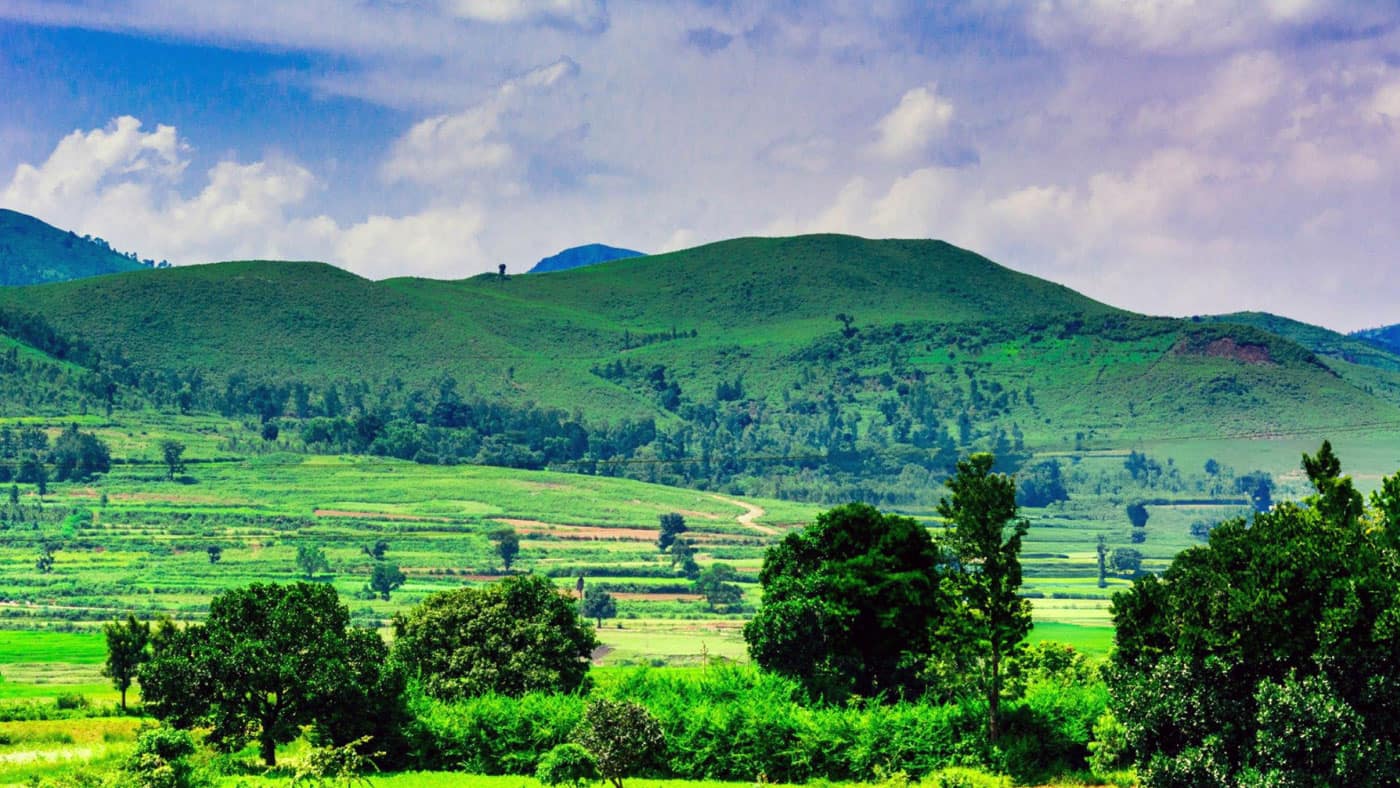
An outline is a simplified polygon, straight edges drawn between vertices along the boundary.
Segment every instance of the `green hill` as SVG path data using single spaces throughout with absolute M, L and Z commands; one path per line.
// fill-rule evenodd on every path
M 451 282 L 409 278 L 372 282 L 324 264 L 256 261 L 193 266 L 0 291 L 0 314 L 40 314 L 55 334 L 89 342 L 117 377 L 170 408 L 178 389 L 199 406 L 271 418 L 374 414 L 374 424 L 310 429 L 304 439 L 333 447 L 433 461 L 474 461 L 537 467 L 566 463 L 620 462 L 609 469 L 653 481 L 733 487 L 778 497 L 879 496 L 921 487 L 965 451 L 991 449 L 1013 460 L 1030 452 L 1125 446 L 1165 438 L 1296 435 L 1400 422 L 1400 375 L 1378 351 L 1367 365 L 1337 358 L 1295 326 L 1268 325 L 1317 349 L 1252 325 L 1148 317 L 1119 310 L 944 243 L 824 235 L 776 239 L 742 238 L 664 255 L 615 261 L 542 276 L 482 276 Z M 531 412 L 533 405 L 556 409 L 556 416 Z
M 1290 340 L 1325 358 L 1391 371 L 1400 371 L 1400 356 L 1393 350 L 1383 349 L 1357 335 L 1348 335 L 1274 314 L 1259 312 L 1240 312 L 1202 318 L 1205 320 L 1249 325 Z
M 24 285 L 66 281 L 107 274 L 139 270 L 147 266 L 132 257 L 117 252 L 100 239 L 81 237 L 70 231 L 61 230 L 28 215 L 0 208 L 0 285 Z
M 1354 332 L 1351 336 L 1393 353 L 1400 353 L 1400 324 Z

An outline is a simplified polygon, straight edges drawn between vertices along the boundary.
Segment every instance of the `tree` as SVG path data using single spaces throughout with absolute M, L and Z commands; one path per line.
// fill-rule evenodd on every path
M 1019 557 L 1022 538 L 1029 528 L 1025 520 L 1017 516 L 1015 480 L 1009 476 L 992 473 L 993 455 L 975 454 L 957 464 L 956 474 L 945 483 L 953 494 L 939 503 L 938 512 L 949 523 L 948 538 L 966 570 L 962 575 L 966 601 L 974 616 L 970 627 L 985 658 L 985 686 L 988 705 L 988 737 L 994 743 L 999 735 L 1002 660 L 1015 655 L 1031 626 L 1030 603 L 1017 595 L 1022 579 Z
M 324 552 L 319 546 L 312 544 L 300 544 L 297 548 L 295 562 L 305 578 L 309 580 L 318 572 L 330 572 L 330 565 Z
M 586 749 L 577 743 L 567 742 L 555 746 L 541 758 L 535 773 L 536 779 L 542 784 L 548 786 L 564 785 L 573 788 L 583 788 L 592 781 L 601 777 L 596 758 Z
M 1097 538 L 1096 546 L 1098 579 L 1098 588 L 1106 588 L 1108 547 L 1106 539 L 1101 533 Z
M 171 439 L 167 439 L 160 442 L 162 458 L 167 470 L 167 480 L 173 481 L 177 474 L 182 474 L 185 470 L 183 455 L 186 447 L 178 441 Z
M 520 540 L 518 535 L 513 529 L 505 528 L 493 532 L 489 538 L 496 543 L 496 553 L 500 558 L 506 572 L 510 572 L 513 563 L 520 551 Z
M 612 595 L 605 591 L 596 590 L 586 594 L 583 601 L 582 612 L 585 617 L 595 619 L 597 626 L 601 627 L 603 618 L 614 618 L 617 614 L 616 603 Z
M 106 444 L 93 435 L 79 432 L 75 423 L 63 431 L 55 441 L 49 455 L 49 460 L 54 466 L 56 480 L 61 481 L 71 480 L 78 481 L 86 480 L 99 473 L 107 473 L 110 469 L 110 453 Z
M 42 574 L 52 573 L 54 565 L 53 549 L 50 545 L 46 545 L 41 548 L 40 553 L 35 563 L 35 568 Z
M 1140 572 L 1143 556 L 1139 550 L 1132 548 L 1116 548 L 1110 553 L 1109 562 L 1115 572 L 1124 575 L 1133 576 Z
M 210 564 L 216 564 L 222 559 L 223 547 L 216 545 L 211 545 L 206 548 L 208 559 Z
M 1256 512 L 1267 512 L 1273 505 L 1272 493 L 1276 487 L 1271 475 L 1263 471 L 1255 471 L 1235 478 L 1235 490 L 1247 496 Z
M 731 566 L 724 563 L 715 563 L 706 568 L 700 575 L 696 582 L 696 590 L 705 597 L 712 612 L 720 605 L 729 606 L 737 605 L 742 599 L 742 590 L 732 582 L 737 579 L 739 573 Z
M 381 598 L 385 601 L 389 600 L 391 592 L 404 584 L 406 577 L 398 566 L 385 563 L 376 563 L 373 568 L 369 585 L 371 590 L 380 594 Z
M 1017 503 L 1021 506 L 1043 507 L 1055 502 L 1070 499 L 1064 483 L 1059 461 L 1048 459 L 1031 465 L 1018 475 Z
M 349 613 L 331 586 L 299 582 L 291 585 L 255 584 L 214 596 L 206 622 L 181 629 L 162 623 L 152 635 L 153 657 L 137 671 L 147 709 L 179 728 L 208 727 L 207 740 L 222 751 L 234 751 L 255 738 L 265 764 L 276 765 L 276 744 L 292 741 L 301 734 L 301 727 L 348 715 L 365 716 L 364 691 L 382 685 L 365 674 L 382 669 L 388 652 L 376 632 L 349 627 Z
M 592 627 L 579 617 L 573 599 L 560 591 L 547 578 L 529 574 L 512 576 L 480 588 L 462 588 L 432 594 L 407 613 L 396 615 L 394 655 L 428 695 L 445 701 L 488 693 L 518 696 L 533 691 L 573 692 L 583 683 L 597 642 Z
M 1128 518 L 1133 528 L 1144 528 L 1149 520 L 1149 512 L 1144 502 L 1134 502 L 1127 505 L 1126 512 Z
M 121 696 L 120 705 L 123 712 L 127 709 L 126 699 L 128 690 L 135 679 L 138 668 L 149 659 L 150 623 L 138 622 L 134 615 L 129 615 L 127 622 L 113 621 L 104 625 L 103 630 L 106 640 L 108 655 L 102 671 L 103 675 L 112 679 L 114 688 L 118 690 Z
M 673 569 L 679 569 L 683 576 L 693 581 L 699 578 L 700 569 L 695 557 L 695 551 L 688 539 L 678 538 L 670 546 L 669 551 L 671 558 L 671 565 Z
M 364 554 L 376 561 L 380 561 L 384 560 L 389 544 L 386 540 L 376 540 L 372 545 L 368 545 L 361 548 Z
M 1211 529 L 1207 544 L 1180 553 L 1161 576 L 1145 575 L 1112 601 L 1117 643 L 1109 676 L 1112 704 L 1145 784 L 1392 785 L 1400 782 L 1400 691 L 1400 630 L 1390 622 L 1400 621 L 1400 561 L 1393 538 L 1400 530 L 1400 520 L 1378 493 L 1368 509 L 1327 443 L 1322 450 L 1302 463 L 1316 491 L 1302 506 L 1284 502 L 1247 520 L 1239 517 Z M 1382 482 L 1382 489 L 1400 489 L 1399 473 Z
M 752 658 L 760 667 L 799 680 L 812 694 L 838 699 L 854 694 L 872 698 L 882 693 L 916 695 L 926 688 L 925 670 L 935 632 L 951 608 L 947 595 L 939 591 L 946 569 L 939 550 L 926 528 L 911 518 L 883 514 L 867 504 L 848 504 L 825 512 L 803 530 L 790 533 L 767 551 L 759 578 L 763 591 L 763 605 L 742 630 Z
M 666 552 L 681 534 L 688 530 L 684 517 L 677 513 L 667 513 L 659 515 L 659 533 L 657 544 L 661 552 Z
M 629 700 L 609 700 L 600 698 L 589 703 L 584 712 L 584 717 L 574 735 L 576 741 L 595 757 L 600 773 L 613 784 L 614 788 L 622 788 L 624 778 L 647 766 L 662 750 L 666 741 L 659 723 L 644 706 Z

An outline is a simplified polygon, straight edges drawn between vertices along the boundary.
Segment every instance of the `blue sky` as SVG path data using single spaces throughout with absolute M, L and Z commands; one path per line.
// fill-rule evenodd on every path
M 833 231 L 877 237 L 938 237 L 1124 307 L 1163 315 L 1265 309 L 1341 329 L 1400 322 L 1397 203 L 1400 192 L 1400 13 L 1393 4 L 1311 0 L 1040 0 L 1036 2 L 604 2 L 600 0 L 107 0 L 5 0 L 0 15 L 0 203 L 150 257 L 185 263 L 248 257 L 323 259 L 373 278 L 406 275 L 457 278 L 505 264 L 517 271 L 564 247 L 594 241 L 660 252 L 740 235 Z

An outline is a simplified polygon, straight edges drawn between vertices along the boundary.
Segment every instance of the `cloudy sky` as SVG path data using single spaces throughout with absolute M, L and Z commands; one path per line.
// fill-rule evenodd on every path
M 2 0 L 0 15 L 0 205 L 109 240 L 117 248 L 178 263 L 254 257 L 322 259 L 376 279 L 403 274 L 455 279 L 506 263 L 515 271 L 567 246 L 598 241 L 656 253 L 735 236 L 833 231 L 876 237 L 937 237 L 1129 309 L 1179 315 L 1259 308 L 1345 330 L 1400 321 L 1400 12 L 1393 2 L 1298 0 L 1014 0 L 938 4 L 897 0 L 776 2 L 614 2 L 575 0 Z

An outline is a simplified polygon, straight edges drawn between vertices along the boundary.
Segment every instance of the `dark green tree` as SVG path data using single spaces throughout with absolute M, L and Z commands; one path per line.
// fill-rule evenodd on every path
M 319 546 L 312 544 L 299 544 L 297 548 L 295 562 L 298 568 L 306 579 L 311 579 L 317 572 L 330 572 L 330 566 L 324 551 Z
M 223 547 L 216 545 L 211 545 L 206 548 L 207 555 L 210 564 L 216 564 L 222 559 Z
M 1117 643 L 1109 679 L 1115 715 L 1123 724 L 1143 780 L 1148 785 L 1392 785 L 1400 783 L 1400 669 L 1400 563 L 1393 540 L 1400 523 L 1381 495 L 1373 496 L 1370 511 L 1327 444 L 1302 463 L 1316 491 L 1302 506 L 1284 502 L 1252 517 L 1224 522 L 1210 531 L 1207 544 L 1180 553 L 1160 578 L 1147 574 L 1113 599 Z M 1400 490 L 1399 474 L 1382 482 L 1382 489 Z
M 380 562 L 376 562 L 373 567 L 369 584 L 370 590 L 379 594 L 383 600 L 387 601 L 392 591 L 402 586 L 406 579 L 405 575 L 398 566 Z
M 588 592 L 584 597 L 582 608 L 582 612 L 585 617 L 594 619 L 598 627 L 601 627 L 603 618 L 613 618 L 618 614 L 615 599 L 607 591 L 594 590 Z
M 723 563 L 715 563 L 706 568 L 695 582 L 696 591 L 704 596 L 712 612 L 720 606 L 730 607 L 739 604 L 742 599 L 742 589 L 733 583 L 738 577 L 738 573 L 731 565 Z
M 667 513 L 659 515 L 659 534 L 657 544 L 661 552 L 666 552 L 681 534 L 688 530 L 684 517 L 677 513 Z
M 1114 548 L 1109 557 L 1109 562 L 1113 570 L 1122 575 L 1134 576 L 1140 572 L 1143 556 L 1139 550 L 1132 548 Z
M 105 443 L 93 435 L 79 432 L 76 423 L 65 429 L 55 441 L 49 455 L 49 460 L 54 466 L 56 481 L 77 481 L 86 480 L 97 474 L 109 472 L 110 468 L 110 453 Z
M 126 622 L 114 621 L 105 624 L 103 628 L 107 647 L 107 658 L 102 671 L 103 675 L 112 679 L 113 685 L 120 693 L 120 707 L 124 713 L 127 708 L 127 693 L 136 677 L 139 667 L 149 659 L 150 625 L 146 622 L 140 622 L 130 614 Z
M 867 504 L 846 504 L 819 515 L 815 523 L 791 533 L 767 551 L 759 578 L 763 589 L 763 605 L 743 629 L 750 654 L 759 667 L 799 680 L 811 693 L 825 697 L 918 695 L 925 687 L 925 671 L 934 634 L 951 610 L 948 595 L 939 589 L 946 571 L 942 556 L 927 529 L 911 518 L 883 514 Z
M 1107 559 L 1109 551 L 1106 539 L 1101 533 L 1097 538 L 1096 545 L 1098 580 L 1098 588 L 1106 588 L 1107 584 Z
M 1144 528 L 1149 520 L 1149 513 L 1146 505 L 1142 502 L 1134 502 L 1127 505 L 1126 509 L 1126 513 L 1132 527 L 1137 528 Z
M 445 701 L 494 692 L 515 697 L 531 691 L 573 692 L 585 680 L 592 652 L 598 646 L 592 627 L 579 617 L 573 598 L 559 591 L 547 578 L 530 574 L 512 576 L 480 588 L 464 588 L 432 594 L 407 613 L 396 615 L 394 654 L 428 695 Z
M 378 686 L 365 677 L 367 662 L 383 665 L 385 652 L 382 642 L 373 650 L 377 634 L 349 627 L 349 612 L 330 585 L 299 583 L 287 585 L 256 584 L 214 596 L 206 622 L 181 629 L 162 623 L 152 635 L 153 657 L 138 670 L 146 708 L 177 727 L 205 726 L 210 730 L 206 739 L 223 751 L 236 750 L 255 738 L 265 764 L 275 765 L 277 744 L 297 739 L 302 727 L 347 714 L 365 714 L 365 706 L 346 707 L 347 697 L 358 698 L 353 687 Z
M 1256 512 L 1267 512 L 1273 505 L 1272 495 L 1276 485 L 1271 475 L 1263 471 L 1255 471 L 1235 478 L 1235 490 L 1247 496 Z
M 1059 461 L 1048 459 L 1031 465 L 1018 474 L 1017 503 L 1022 506 L 1043 507 L 1055 502 L 1069 500 L 1069 495 L 1065 487 Z
M 167 470 L 167 480 L 173 481 L 177 475 L 185 472 L 183 457 L 185 445 L 173 439 L 167 439 L 160 442 L 162 458 Z
M 1017 513 L 1015 480 L 1006 475 L 993 473 L 994 457 L 989 454 L 975 454 L 957 464 L 956 473 L 946 483 L 953 495 L 940 501 L 938 512 L 948 523 L 948 540 L 965 570 L 960 576 L 967 605 L 973 614 L 968 629 L 985 659 L 983 664 L 984 684 L 988 705 L 988 737 L 994 743 L 1000 734 L 1000 703 L 1003 661 L 1017 652 L 1031 627 L 1030 603 L 1017 594 L 1023 578 L 1019 558 L 1022 539 L 1029 526 Z
M 364 554 L 376 561 L 383 561 L 390 544 L 383 539 L 375 541 L 372 545 L 367 545 L 361 548 Z
M 518 535 L 513 529 L 505 528 L 494 531 L 489 537 L 495 544 L 495 550 L 503 565 L 506 572 L 510 572 L 513 564 L 520 551 L 520 540 Z

